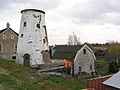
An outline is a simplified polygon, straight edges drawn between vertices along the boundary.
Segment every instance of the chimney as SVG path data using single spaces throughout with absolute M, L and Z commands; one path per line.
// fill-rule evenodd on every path
M 10 28 L 10 25 L 8 21 L 7 24 L 7 28 Z

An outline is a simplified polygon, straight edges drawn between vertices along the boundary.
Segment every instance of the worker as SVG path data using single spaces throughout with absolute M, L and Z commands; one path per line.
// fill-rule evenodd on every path
M 72 75 L 72 63 L 69 59 L 68 64 L 68 74 L 71 75 Z
M 67 67 L 68 65 L 68 61 L 65 59 L 63 59 L 63 63 L 64 67 Z
M 67 74 L 68 68 L 68 61 L 65 59 L 63 59 L 63 66 L 64 64 L 63 73 L 66 74 Z

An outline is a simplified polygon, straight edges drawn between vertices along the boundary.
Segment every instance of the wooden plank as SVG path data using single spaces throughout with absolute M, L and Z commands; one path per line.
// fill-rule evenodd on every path
M 45 69 L 38 70 L 38 72 L 42 72 L 55 70 L 59 69 L 63 69 L 65 67 L 63 66 L 60 66 L 51 68 L 50 67 Z

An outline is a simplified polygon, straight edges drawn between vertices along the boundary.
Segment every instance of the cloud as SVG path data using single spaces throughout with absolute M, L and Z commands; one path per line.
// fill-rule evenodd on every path
M 64 10 L 66 18 L 67 17 L 73 18 L 72 19 L 72 20 L 75 24 L 75 22 L 78 23 L 91 23 L 100 24 L 109 23 L 116 24 L 120 23 L 120 19 L 118 23 L 118 21 L 116 21 L 120 14 L 120 0 L 86 0 L 82 2 L 80 2 L 78 3 L 68 9 L 66 9 Z M 116 13 L 116 15 L 113 14 Z
M 29 5 L 28 8 L 31 8 L 32 7 L 32 8 L 36 8 L 36 9 L 51 10 L 51 9 L 54 9 L 57 8 L 61 4 L 61 0 L 2 0 L 0 1 L 0 7 L 1 9 L 7 9 L 9 7 L 9 5 L 11 5 L 11 4 L 16 4 L 16 5 L 19 5 L 22 4 L 23 6 L 25 6 L 25 9 L 27 7 L 28 3 Z M 18 6 L 17 8 L 19 8 Z M 30 6 L 30 7 L 29 7 Z M 23 8 L 24 8 L 24 7 Z
M 119 29 L 120 31 L 120 26 L 116 25 L 118 26 L 112 24 L 98 25 L 91 24 L 87 24 L 85 25 L 81 25 L 81 27 L 82 35 L 80 36 L 81 40 L 82 43 L 86 42 L 93 43 L 105 43 L 112 40 L 115 41 L 120 41 L 119 38 L 120 38 L 119 33 L 120 33 Z
M 0 25 L 1 23 L 1 27 L 0 27 L 1 29 L 5 27 L 3 26 L 5 26 L 7 22 L 10 22 L 11 26 L 13 23 L 13 29 L 17 31 L 17 32 L 19 31 L 20 23 L 21 16 L 20 11 L 24 9 L 30 9 L 28 8 L 33 9 L 31 8 L 36 9 L 40 9 L 46 12 L 51 11 L 59 7 L 61 4 L 62 3 L 61 0 L 0 0 L 0 13 L 1 11 L 0 17 L 2 17 L 1 20 Z
M 120 13 L 106 13 L 106 14 L 102 20 L 107 23 L 115 24 L 116 25 L 120 25 Z
M 12 3 L 17 3 L 15 4 L 21 3 L 25 3 L 25 0 L 0 0 L 0 9 L 8 9 L 8 6 Z
M 111 40 L 111 39 L 120 41 L 119 38 L 120 38 L 119 33 L 120 35 L 120 0 L 73 0 L 75 1 L 71 0 L 0 0 L 0 18 L 1 16 L 0 25 L 1 25 L 0 28 L 3 29 L 4 29 L 7 22 L 10 22 L 11 28 L 16 31 L 18 32 L 19 31 L 21 15 L 20 12 L 21 10 L 31 8 L 36 9 L 40 9 L 46 12 L 45 20 L 47 28 L 48 33 L 48 37 L 50 44 L 65 44 L 67 43 L 68 35 L 71 35 L 73 31 L 81 40 L 81 42 L 106 42 L 107 40 Z

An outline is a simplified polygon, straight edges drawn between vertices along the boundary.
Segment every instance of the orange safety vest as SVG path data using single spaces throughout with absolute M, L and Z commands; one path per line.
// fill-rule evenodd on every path
M 64 67 L 68 67 L 68 62 L 65 58 L 63 61 L 63 63 Z

